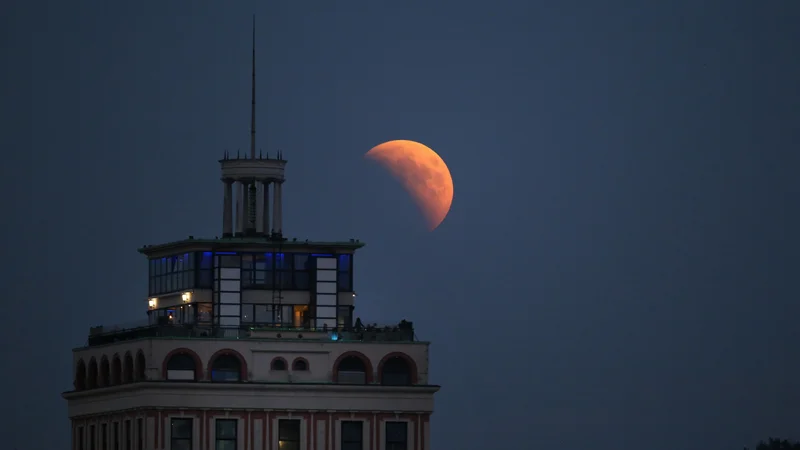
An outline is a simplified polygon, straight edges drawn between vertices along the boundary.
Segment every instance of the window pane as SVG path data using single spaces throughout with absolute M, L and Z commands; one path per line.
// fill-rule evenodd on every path
M 342 442 L 341 449 L 342 450 L 363 450 L 363 446 L 362 442 L 358 441 L 356 442 Z
M 190 439 L 192 436 L 192 419 L 178 419 L 176 418 L 171 420 L 171 438 L 186 438 Z
M 310 263 L 309 254 L 294 254 L 294 271 L 304 271 L 311 270 Z
M 216 419 L 216 439 L 235 439 L 237 435 L 237 419 Z
M 338 269 L 341 273 L 342 272 L 350 271 L 351 263 L 351 258 L 349 254 L 343 254 L 338 256 Z
M 287 255 L 283 253 L 276 253 L 275 256 L 275 266 L 274 266 L 276 270 L 291 270 L 291 258 Z
M 338 291 L 348 292 L 352 291 L 352 284 L 350 278 L 350 273 L 340 273 L 338 279 Z
M 393 442 L 394 443 L 405 443 L 407 439 L 407 422 L 386 422 L 386 439 L 387 443 Z
M 215 450 L 237 450 L 237 444 L 236 440 L 217 440 L 216 443 Z
M 295 271 L 294 274 L 294 288 L 298 290 L 310 290 L 310 272 L 299 272 Z
M 342 421 L 341 426 L 342 442 L 361 442 L 362 436 L 362 421 Z
M 300 420 L 283 419 L 279 421 L 279 440 L 298 441 L 299 443 L 300 431 Z
M 172 439 L 171 444 L 170 450 L 192 450 L 192 443 L 190 439 Z
M 279 450 L 300 450 L 300 446 L 299 442 L 285 441 L 279 441 Z

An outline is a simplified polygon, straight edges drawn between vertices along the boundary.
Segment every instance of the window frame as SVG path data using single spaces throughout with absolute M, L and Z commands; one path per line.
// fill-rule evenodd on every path
M 302 423 L 301 419 L 284 418 L 282 419 L 278 419 L 278 444 L 279 448 L 284 448 L 287 450 L 298 450 L 301 448 L 302 438 Z M 289 423 L 296 424 L 297 428 L 297 440 L 285 439 L 281 438 L 282 434 L 281 432 L 283 424 L 287 424 Z M 293 443 L 297 445 L 292 448 L 287 448 L 290 446 L 286 445 L 282 446 L 281 443 Z
M 133 450 L 132 440 L 132 424 L 130 419 L 126 419 L 124 427 L 125 439 L 125 450 Z
M 233 442 L 233 447 L 234 449 L 238 448 L 238 435 L 239 419 L 235 418 L 215 418 L 214 450 L 217 449 L 220 442 Z M 233 437 L 220 438 L 220 426 L 226 423 L 233 423 Z
M 385 450 L 407 450 L 409 438 L 408 439 L 409 421 L 385 421 L 383 426 L 384 442 L 384 446 Z M 404 429 L 405 433 L 402 435 L 404 436 L 402 441 L 398 441 L 390 440 L 390 436 L 389 429 L 390 425 L 402 425 Z
M 174 447 L 176 441 L 184 442 L 188 441 L 189 445 L 188 449 L 193 449 L 194 425 L 194 419 L 191 417 L 170 417 L 170 436 L 169 449 L 172 450 Z M 175 425 L 176 421 L 184 422 L 189 424 L 189 430 L 188 437 L 182 436 L 177 438 L 174 433 Z
M 364 421 L 360 420 L 342 420 L 339 425 L 340 437 L 340 448 L 343 450 L 364 450 L 364 440 L 363 436 L 364 430 Z M 355 425 L 358 424 L 359 433 L 358 434 L 358 440 L 352 440 L 346 439 L 345 426 Z

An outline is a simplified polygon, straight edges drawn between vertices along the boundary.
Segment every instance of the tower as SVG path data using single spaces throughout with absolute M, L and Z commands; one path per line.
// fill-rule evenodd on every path
M 429 449 L 430 419 L 438 386 L 428 384 L 428 342 L 417 340 L 412 323 L 402 320 L 390 325 L 365 324 L 355 316 L 354 257 L 364 244 L 356 240 L 325 242 L 285 238 L 282 223 L 282 190 L 287 162 L 279 152 L 274 158 L 255 156 L 255 53 L 254 49 L 250 157 L 232 158 L 227 152 L 220 161 L 224 189 L 221 238 L 190 238 L 139 248 L 148 261 L 148 290 L 145 320 L 137 325 L 91 327 L 86 345 L 73 349 L 74 389 L 64 394 L 73 428 L 72 448 L 78 450 L 372 450 Z

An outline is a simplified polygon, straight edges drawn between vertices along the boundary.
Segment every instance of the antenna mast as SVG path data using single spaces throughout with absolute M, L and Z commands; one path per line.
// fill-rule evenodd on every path
M 252 58 L 252 81 L 251 104 L 251 129 L 250 152 L 251 159 L 255 159 L 255 120 L 256 108 L 255 85 L 256 81 L 255 66 L 255 14 L 253 14 Z

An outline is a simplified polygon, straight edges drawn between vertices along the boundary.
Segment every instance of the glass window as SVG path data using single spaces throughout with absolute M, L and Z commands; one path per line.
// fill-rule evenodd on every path
M 279 446 L 280 450 L 300 450 L 300 420 L 294 419 L 279 419 L 279 431 L 278 429 Z
M 137 449 L 139 450 L 143 450 L 144 448 L 144 423 L 142 418 L 138 418 L 137 421 Z
M 277 270 L 291 270 L 292 266 L 292 261 L 290 255 L 283 253 L 276 253 L 274 257 L 274 264 L 275 262 L 274 269 Z
M 84 450 L 84 428 L 81 426 L 77 428 L 77 449 L 80 450 Z
M 363 422 L 359 421 L 343 421 L 341 424 L 341 450 L 363 450 Z
M 132 438 L 131 421 L 126 419 L 124 429 L 125 427 L 125 450 L 132 450 Z
M 351 268 L 351 255 L 347 254 L 342 254 L 338 256 L 338 272 L 349 272 Z
M 104 450 L 108 450 L 108 428 L 106 423 L 101 424 L 101 449 Z
M 272 313 L 271 305 L 255 305 L 255 323 L 262 324 L 271 324 L 273 320 Z
M 286 361 L 280 358 L 276 358 L 272 360 L 271 370 L 276 371 L 282 371 L 286 370 Z
M 91 425 L 89 431 L 88 442 L 89 440 L 89 449 L 91 450 L 95 450 L 96 448 L 96 435 L 95 431 L 96 431 L 95 425 Z
M 170 450 L 192 450 L 193 422 L 193 418 L 171 418 L 170 443 Z
M 308 254 L 299 253 L 293 255 L 294 263 L 294 271 L 307 271 L 311 270 L 310 263 L 310 259 Z
M 294 271 L 294 289 L 301 290 L 310 290 L 310 272 Z
M 236 356 L 229 354 L 218 356 L 214 361 L 211 370 L 211 380 L 217 382 L 231 382 L 240 381 L 241 377 L 241 364 L 239 360 Z
M 237 255 L 218 255 L 219 260 L 218 262 L 220 267 L 227 268 L 239 268 L 241 265 L 240 257 Z
M 407 450 L 407 422 L 386 422 L 385 450 Z
M 351 292 L 352 290 L 351 273 L 339 273 L 338 279 L 337 284 L 338 282 L 338 291 L 343 292 Z
M 236 450 L 237 448 L 238 419 L 216 419 L 215 450 Z
M 120 444 L 119 427 L 119 423 L 114 421 L 113 426 L 113 446 L 114 450 L 120 450 Z

